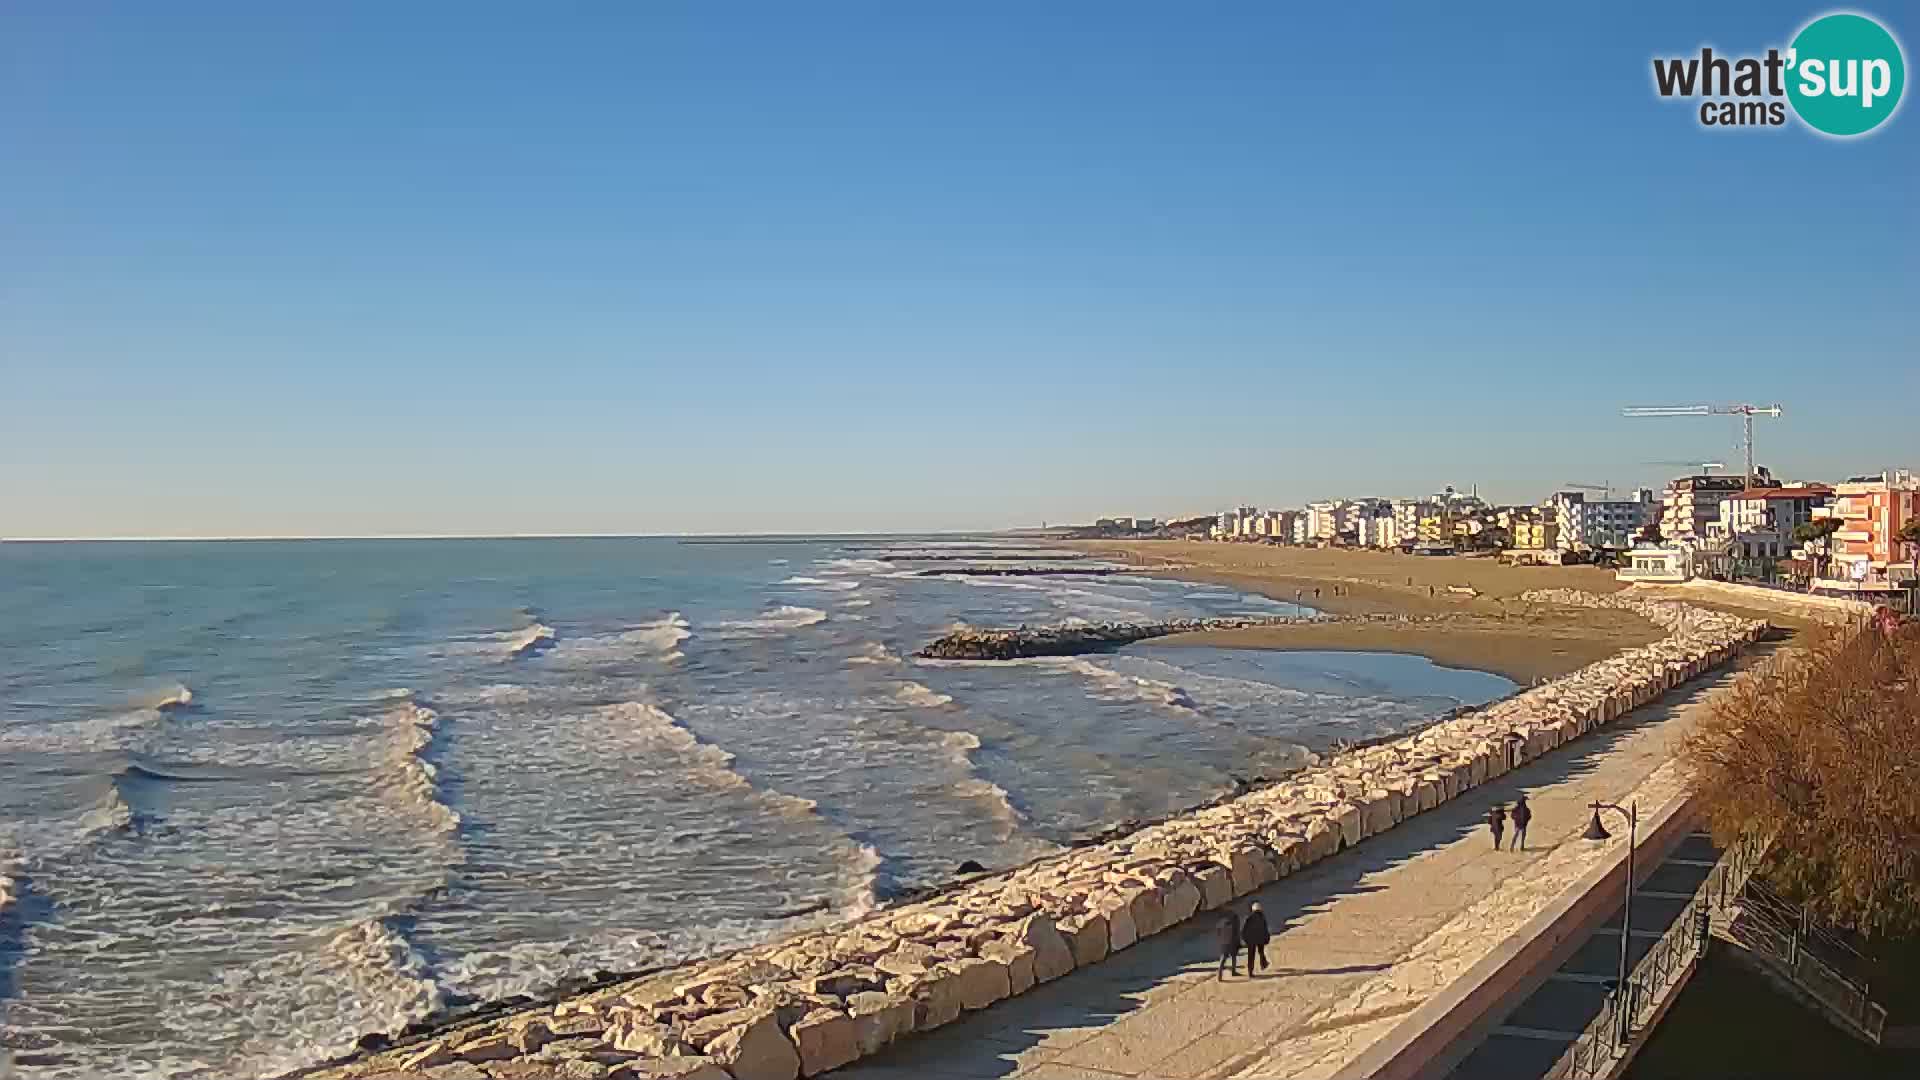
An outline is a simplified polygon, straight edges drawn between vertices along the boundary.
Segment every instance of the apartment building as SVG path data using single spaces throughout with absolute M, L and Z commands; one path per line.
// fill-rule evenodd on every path
M 1910 470 L 1890 470 L 1876 477 L 1858 477 L 1834 486 L 1830 504 L 1811 509 L 1811 519 L 1835 518 L 1842 523 L 1832 538 L 1832 556 L 1825 576 L 1814 579 L 1813 585 L 1818 592 L 1894 592 L 1913 585 L 1916 545 L 1899 540 L 1898 534 L 1908 521 L 1920 516 L 1920 479 Z
M 1624 499 L 1594 499 L 1579 491 L 1558 491 L 1548 501 L 1557 523 L 1556 546 L 1564 550 L 1606 548 L 1623 549 L 1631 546 L 1634 538 L 1648 523 L 1658 519 L 1662 505 L 1650 489 L 1641 488 Z

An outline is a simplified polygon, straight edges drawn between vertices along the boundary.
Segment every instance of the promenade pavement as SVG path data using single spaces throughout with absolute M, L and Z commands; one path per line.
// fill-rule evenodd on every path
M 1607 726 L 1255 894 L 1276 931 L 1267 953 L 1275 966 L 1257 976 L 1216 980 L 1213 913 L 1203 913 L 1116 956 L 830 1074 L 836 1080 L 1099 1080 L 1103 1078 L 1330 1077 L 1602 861 L 1624 852 L 1624 836 L 1600 844 L 1580 839 L 1594 801 L 1639 801 L 1642 815 L 1685 794 L 1677 748 L 1704 710 L 1703 699 L 1752 659 L 1681 687 Z M 1483 817 L 1494 802 L 1509 803 L 1524 790 L 1535 811 L 1527 852 L 1494 851 Z

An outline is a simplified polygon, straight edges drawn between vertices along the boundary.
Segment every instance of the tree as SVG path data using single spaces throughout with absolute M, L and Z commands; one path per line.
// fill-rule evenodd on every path
M 1898 539 L 1910 546 L 1915 579 L 1920 579 L 1920 515 L 1906 520 L 1896 535 Z
M 1839 518 L 1828 517 L 1815 519 L 1802 523 L 1793 530 L 1793 539 L 1801 545 L 1822 544 L 1824 557 L 1820 573 L 1814 576 L 1829 576 L 1832 555 L 1832 535 L 1842 528 L 1843 522 Z
M 1636 537 L 1637 542 L 1655 545 L 1659 545 L 1665 541 L 1657 522 L 1650 521 L 1645 524 Z
M 1726 842 L 1751 833 L 1774 836 L 1771 855 L 1776 883 L 1824 918 L 1874 937 L 1920 932 L 1920 624 L 1828 631 L 1800 655 L 1785 654 L 1769 669 L 1740 680 L 1716 699 L 1683 751 L 1716 837 Z

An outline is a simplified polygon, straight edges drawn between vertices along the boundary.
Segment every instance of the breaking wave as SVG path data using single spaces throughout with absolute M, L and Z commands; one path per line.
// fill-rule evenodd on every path
M 110 833 L 131 831 L 136 827 L 136 814 L 119 788 L 120 777 L 116 776 L 114 784 L 98 803 L 81 815 L 78 825 L 81 840 L 95 838 Z
M 828 616 L 825 612 L 812 608 L 788 605 L 784 605 L 772 609 L 755 618 L 714 623 L 714 629 L 721 632 L 720 636 L 735 637 L 767 636 L 817 624 L 826 620 Z
M 793 576 L 777 583 L 781 585 L 838 591 L 850 591 L 859 588 L 859 582 L 844 580 L 833 580 L 804 576 Z
M 951 704 L 954 700 L 951 696 L 937 692 L 919 682 L 907 681 L 895 685 L 894 695 L 896 699 L 906 704 L 918 707 L 933 708 Z
M 833 575 L 865 574 L 884 573 L 894 570 L 892 564 L 882 560 L 861 558 L 835 558 L 818 562 L 822 573 Z
M 1076 657 L 1062 658 L 1043 658 L 1043 665 L 1073 672 L 1089 678 L 1108 700 L 1139 700 L 1177 712 L 1197 714 L 1200 708 L 1187 689 L 1175 684 L 1125 673 Z
M 665 710 L 646 702 L 625 702 L 603 707 L 605 715 L 625 723 L 642 741 L 679 753 L 692 764 L 694 773 L 703 782 L 720 789 L 748 792 L 775 813 L 790 818 L 813 817 L 825 822 L 814 800 L 756 786 L 734 767 L 735 755 L 702 740 Z M 874 849 L 843 836 L 842 841 L 848 851 L 840 857 L 850 882 L 833 904 L 837 910 L 859 915 L 878 906 L 879 867 L 884 859 Z
M 848 599 L 842 601 L 839 606 L 843 608 L 863 608 L 871 605 L 872 601 L 869 599 L 856 597 Z
M 986 805 L 989 815 L 994 819 L 996 836 L 1003 841 L 1011 838 L 1025 823 L 1025 817 L 1014 805 L 1008 791 L 980 775 L 972 754 L 982 746 L 979 738 L 970 731 L 945 732 L 939 741 L 941 745 L 968 776 L 954 785 L 954 791 L 962 797 L 978 800 Z
M 672 612 L 657 620 L 637 624 L 629 629 L 613 634 L 567 638 L 558 651 L 560 658 L 592 661 L 630 657 L 656 657 L 668 661 L 679 660 L 683 654 L 678 651 L 678 645 L 693 636 L 689 622 L 678 612 Z
M 519 658 L 532 655 L 549 646 L 555 641 L 555 632 L 552 627 L 537 622 L 530 626 L 504 636 L 509 657 Z
M 901 662 L 900 657 L 889 650 L 884 644 L 871 642 L 862 646 L 859 652 L 847 659 L 844 663 L 867 665 L 896 665 Z
M 146 707 L 163 714 L 184 710 L 190 707 L 194 699 L 192 691 L 184 685 L 176 685 L 173 689 L 165 693 Z
M 389 732 L 386 751 L 378 765 L 382 777 L 373 785 L 385 795 L 422 813 L 437 833 L 452 833 L 461 825 L 460 815 L 442 801 L 438 787 L 438 770 L 424 756 L 437 734 L 438 716 L 435 711 L 406 698 L 390 709 L 381 717 Z
M 402 916 L 387 915 L 363 919 L 332 935 L 324 946 L 329 957 L 340 964 L 357 1000 L 375 1011 L 373 1031 L 398 1032 L 407 1025 L 441 1010 L 446 1004 L 445 994 L 431 973 L 429 965 L 404 934 Z

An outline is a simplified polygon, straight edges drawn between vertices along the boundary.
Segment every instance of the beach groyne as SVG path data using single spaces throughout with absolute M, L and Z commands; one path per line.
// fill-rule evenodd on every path
M 1280 616 L 1263 618 L 1184 619 L 1149 622 L 1072 623 L 1040 627 L 996 628 L 960 627 L 934 640 L 914 655 L 922 659 L 949 660 L 1010 660 L 1031 657 L 1075 655 L 1112 650 L 1142 640 L 1185 633 L 1339 621 L 1335 616 Z
M 1769 630 L 1767 624 L 1668 601 L 1556 591 L 1528 594 L 1535 601 L 1630 610 L 1655 622 L 1667 635 L 1521 693 L 1396 739 L 1344 753 L 1272 784 L 1112 840 L 978 879 L 934 898 L 874 913 L 862 919 L 505 1015 L 460 1024 L 399 1048 L 320 1071 L 329 1080 L 416 1075 L 446 1077 L 551 1075 L 696 1080 L 795 1080 L 846 1065 L 912 1033 L 930 1030 L 1091 964 L 1389 829 L 1653 700 L 1674 686 L 1728 661 Z

